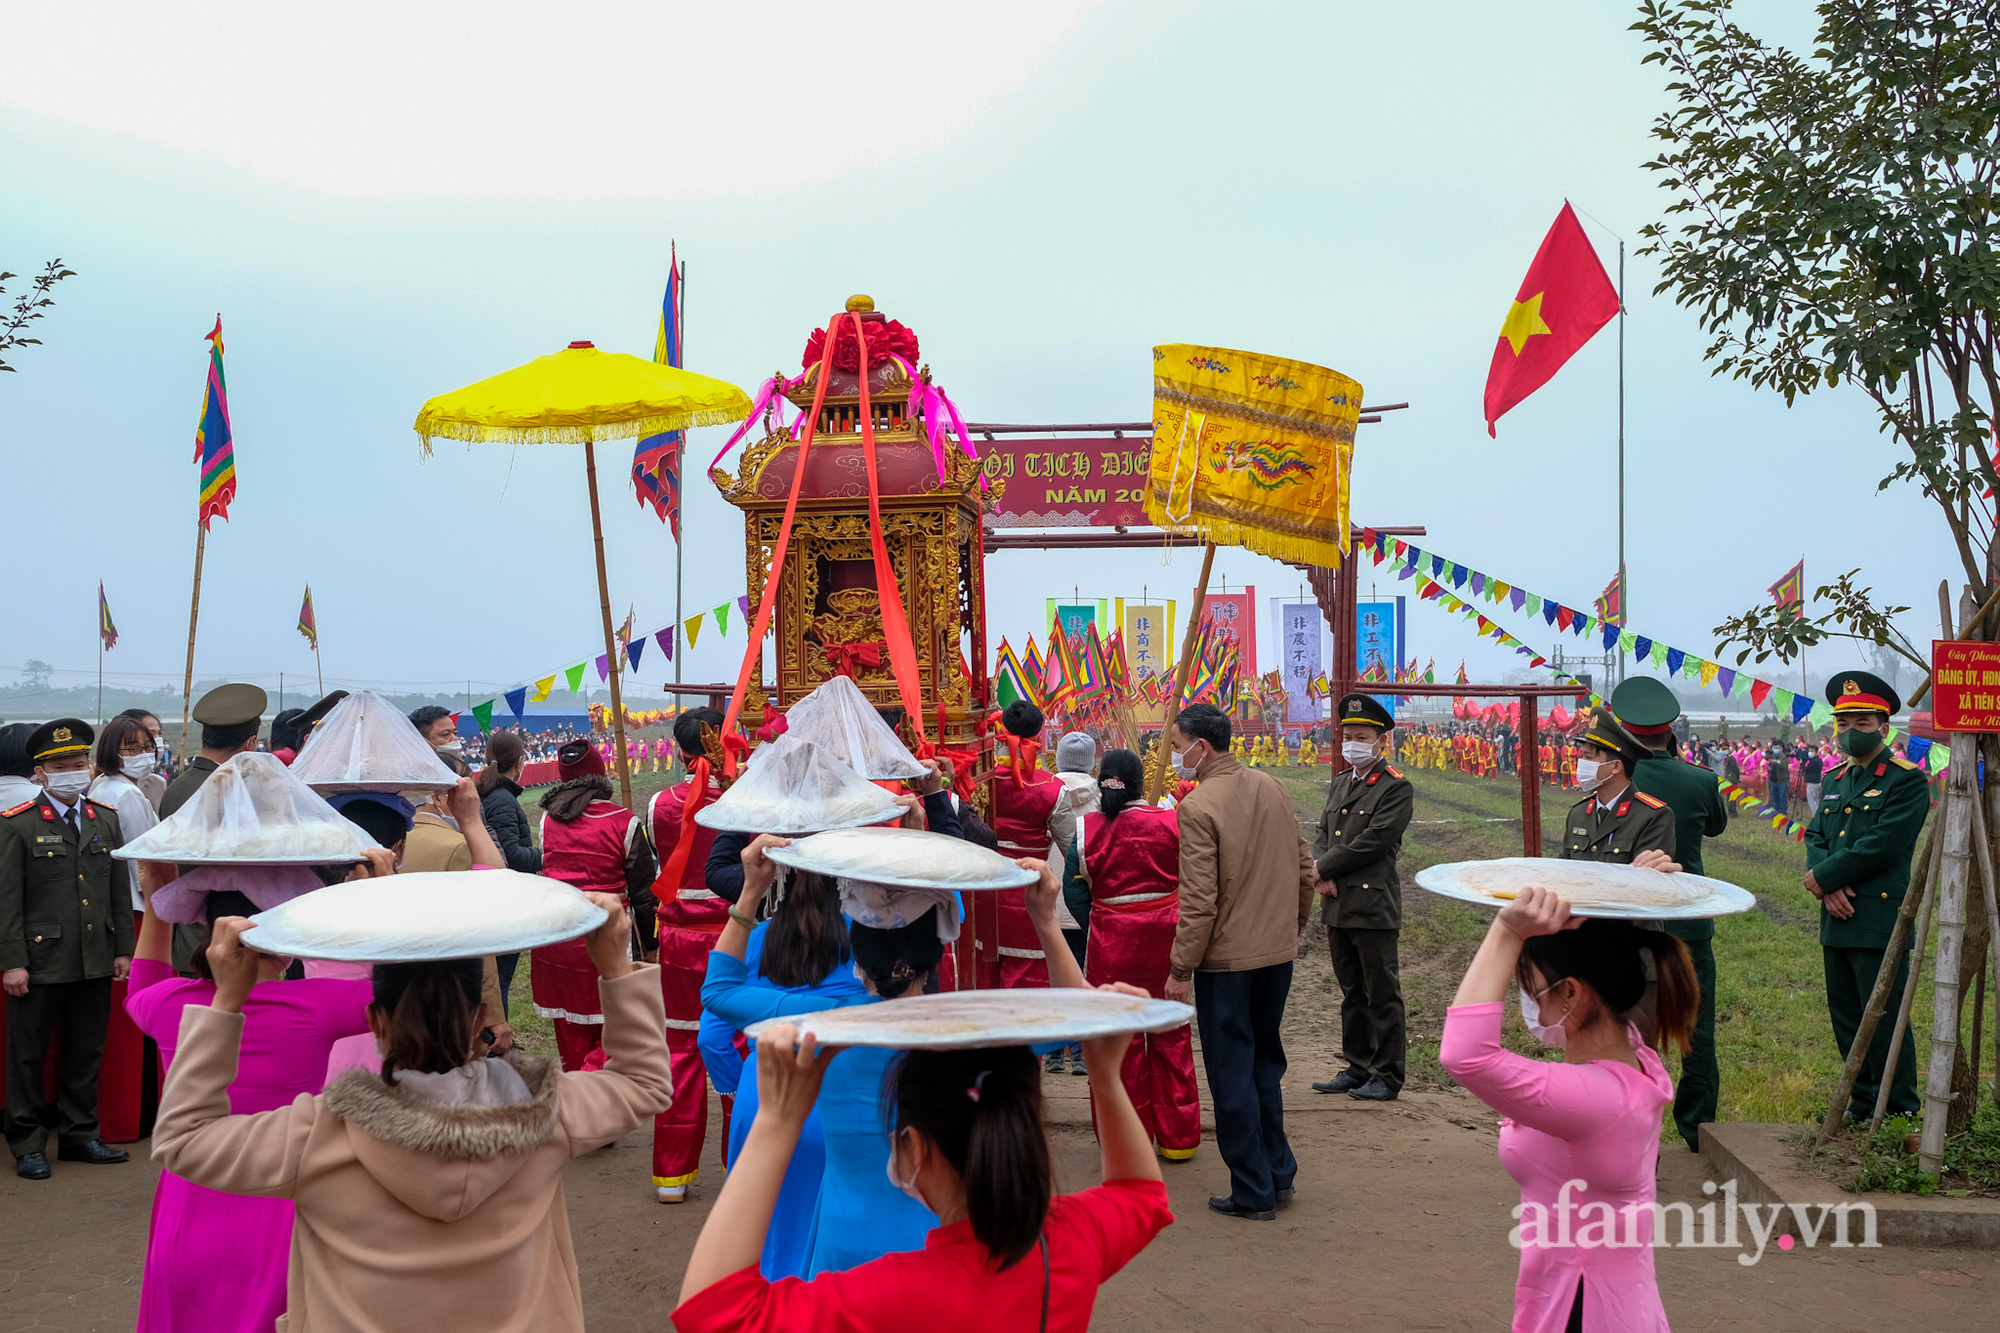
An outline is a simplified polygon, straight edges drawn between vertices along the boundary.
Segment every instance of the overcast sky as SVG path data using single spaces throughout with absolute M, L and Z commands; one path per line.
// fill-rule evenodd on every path
M 81 4 L 15 13 L 0 103 L 0 266 L 25 275 L 56 254 L 78 271 L 0 386 L 0 461 L 17 559 L 0 593 L 0 680 L 39 657 L 78 683 L 95 673 L 95 583 L 104 581 L 122 635 L 107 670 L 135 686 L 181 680 L 194 541 L 192 444 L 211 322 L 223 314 L 240 494 L 208 543 L 197 676 L 299 679 L 314 663 L 294 625 L 302 586 L 313 585 L 329 682 L 496 693 L 602 651 L 580 449 L 441 445 L 423 462 L 410 424 L 424 399 L 581 339 L 649 355 L 671 239 L 687 263 L 687 365 L 744 386 L 797 365 L 807 334 L 856 291 L 914 329 L 938 378 L 973 420 L 1143 420 L 1155 342 L 1211 343 L 1323 363 L 1412 408 L 1361 429 L 1353 473 L 1357 523 L 1427 526 L 1424 547 L 1572 605 L 1587 606 L 1616 568 L 1616 338 L 1611 326 L 1487 439 L 1479 404 L 1495 336 L 1530 259 L 1565 197 L 1575 202 L 1608 265 L 1667 202 L 1643 166 L 1665 95 L 1622 6 L 1595 4 L 603 4 L 353 5 L 311 11 L 220 1 L 169 6 Z M 1709 376 L 1692 316 L 1652 294 L 1655 266 L 1627 256 L 1628 556 L 1635 630 L 1709 656 L 1716 626 L 1804 556 L 1811 583 L 1858 565 L 1927 640 L 1937 580 L 1956 565 L 1930 508 L 1907 486 L 1875 492 L 1894 456 L 1860 394 L 1828 391 L 1797 405 Z M 1045 596 L 1187 595 L 1199 564 L 1186 552 L 994 555 L 989 623 L 1015 641 L 1042 629 Z M 626 483 L 627 444 L 600 459 L 613 604 L 651 629 L 673 616 L 673 543 Z M 743 593 L 742 518 L 702 479 L 686 502 L 688 612 Z M 1421 608 L 1409 650 L 1492 677 L 1519 660 L 1472 639 L 1456 616 Z M 1297 571 L 1226 549 L 1217 574 L 1268 595 L 1297 591 Z M 687 679 L 733 678 L 745 642 L 736 623 L 691 651 Z M 1744 13 L 1772 36 L 1806 41 L 1805 7 L 1751 4 Z M 712 428 L 693 437 L 697 473 L 728 434 Z M 1510 630 L 1546 651 L 1552 630 L 1502 615 Z

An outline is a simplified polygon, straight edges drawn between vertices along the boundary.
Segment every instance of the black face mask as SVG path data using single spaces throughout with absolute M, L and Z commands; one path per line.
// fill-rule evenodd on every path
M 1839 743 L 1843 752 L 1857 759 L 1864 758 L 1873 753 L 1882 741 L 1882 733 L 1877 731 L 1867 731 L 1857 728 L 1851 728 L 1840 734 Z

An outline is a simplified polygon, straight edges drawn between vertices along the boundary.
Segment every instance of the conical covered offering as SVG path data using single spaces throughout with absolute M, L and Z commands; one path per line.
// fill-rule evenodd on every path
M 734 783 L 715 800 L 696 813 L 696 824 L 719 831 L 795 835 L 888 822 L 899 818 L 904 811 L 891 794 L 867 780 L 817 746 L 788 733 L 758 748 Z
M 826 1045 L 887 1047 L 901 1049 L 955 1049 L 1062 1043 L 1129 1032 L 1165 1032 L 1188 1024 L 1194 1013 L 1191 1005 L 1087 988 L 1037 988 L 1033 989 L 959 991 L 906 998 L 766 1020 L 744 1029 L 752 1041 L 771 1023 L 791 1022 Z
M 927 771 L 922 763 L 913 755 L 849 676 L 834 676 L 803 697 L 785 714 L 786 734 L 816 744 L 872 781 L 922 777 Z
M 254 916 L 243 943 L 266 953 L 299 958 L 361 962 L 431 961 L 517 952 L 576 938 L 599 927 L 607 913 L 570 886 L 554 879 L 505 870 L 408 873 L 346 882 L 304 895 Z
M 330 710 L 296 758 L 291 771 L 297 778 L 323 794 L 352 791 L 447 790 L 458 780 L 408 718 L 380 695 L 370 691 L 356 691 Z
M 900 887 L 954 890 L 1019 889 L 1036 881 L 1038 875 L 1003 856 L 965 840 L 931 832 L 895 827 L 864 827 L 821 832 L 795 841 L 788 847 L 772 847 L 765 854 L 779 864 L 832 877 Z
M 112 853 L 119 858 L 189 864 L 326 864 L 358 862 L 378 844 L 301 781 L 275 755 L 243 752 L 222 763 L 176 813 Z

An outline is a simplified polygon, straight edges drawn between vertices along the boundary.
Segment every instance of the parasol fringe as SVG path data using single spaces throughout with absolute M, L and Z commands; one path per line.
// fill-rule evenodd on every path
M 1237 522 L 1221 516 L 1196 513 L 1188 522 L 1159 524 L 1169 533 L 1194 540 L 1211 542 L 1218 546 L 1235 546 L 1285 562 L 1302 565 L 1338 568 L 1347 554 L 1347 546 L 1329 536 L 1324 538 L 1274 532 L 1267 526 Z
M 471 443 L 570 444 L 642 437 L 666 432 L 733 423 L 745 418 L 746 409 L 722 408 L 664 414 L 597 425 L 552 426 L 496 426 L 419 414 L 414 427 L 420 439 L 420 454 L 424 457 L 432 456 L 434 439 L 452 439 Z

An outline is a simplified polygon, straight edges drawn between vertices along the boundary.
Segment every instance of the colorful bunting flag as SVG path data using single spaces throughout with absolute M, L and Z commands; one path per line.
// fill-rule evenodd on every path
M 713 612 L 717 625 L 717 632 L 725 636 L 727 632 L 727 621 L 730 608 L 729 604 L 725 603 L 714 608 Z
M 495 704 L 495 700 L 489 699 L 481 703 L 474 705 L 471 711 L 482 734 L 492 731 L 492 715 Z
M 507 692 L 503 696 L 511 711 L 518 722 L 523 719 L 527 691 L 525 687 L 520 687 Z
M 582 680 L 587 664 L 580 663 L 567 669 L 566 673 L 568 688 L 572 694 L 580 694 Z
M 707 613 L 699 613 L 684 622 L 683 628 L 691 649 L 697 644 L 699 632 L 704 622 Z
M 555 683 L 557 677 L 553 675 L 535 682 L 535 692 L 532 697 L 532 701 L 537 702 L 546 701 Z

